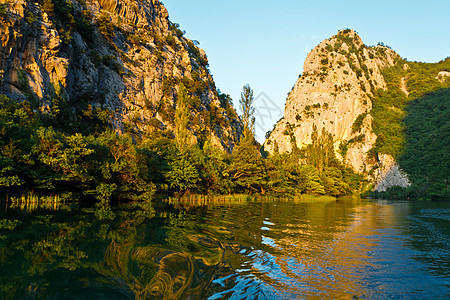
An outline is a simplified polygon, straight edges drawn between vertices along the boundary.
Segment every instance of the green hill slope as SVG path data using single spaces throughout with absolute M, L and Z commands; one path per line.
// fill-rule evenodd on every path
M 450 143 L 449 139 L 450 101 L 450 76 L 445 76 L 450 70 L 450 57 L 438 63 L 425 63 L 401 61 L 396 66 L 384 70 L 384 74 L 388 87 L 385 91 L 379 90 L 376 94 L 373 102 L 374 106 L 371 113 L 374 118 L 374 130 L 378 137 L 376 145 L 372 151 L 374 155 L 384 153 L 393 155 L 398 161 L 401 168 L 409 175 L 412 185 L 408 189 L 396 187 L 382 193 L 372 193 L 373 197 L 393 198 L 441 199 L 446 200 L 450 199 L 450 195 L 448 183 L 450 179 L 449 172 L 449 155 Z

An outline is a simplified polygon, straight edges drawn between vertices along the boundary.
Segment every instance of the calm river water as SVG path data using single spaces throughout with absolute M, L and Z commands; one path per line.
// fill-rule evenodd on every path
M 186 203 L 173 205 L 162 204 L 157 207 L 124 205 L 114 209 L 114 219 L 100 219 L 94 208 L 62 206 L 55 209 L 32 207 L 5 207 L 0 210 L 0 299 L 263 299 L 448 299 L 450 295 L 450 202 L 393 202 L 350 199 L 326 202 L 285 202 L 281 201 L 198 204 Z

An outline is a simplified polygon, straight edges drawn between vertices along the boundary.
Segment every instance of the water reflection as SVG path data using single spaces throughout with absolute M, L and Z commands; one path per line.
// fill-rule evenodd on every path
M 429 298 L 444 298 L 450 293 L 450 242 L 450 205 L 446 203 L 380 202 L 353 200 L 313 203 L 272 201 L 264 202 L 241 201 L 234 203 L 215 203 L 204 200 L 200 205 L 179 203 L 155 209 L 149 205 L 128 205 L 114 209 L 114 219 L 99 220 L 93 208 L 73 208 L 58 211 L 34 210 L 32 214 L 14 207 L 0 213 L 0 297 L 7 299 L 105 299 L 229 299 L 386 298 L 390 297 Z

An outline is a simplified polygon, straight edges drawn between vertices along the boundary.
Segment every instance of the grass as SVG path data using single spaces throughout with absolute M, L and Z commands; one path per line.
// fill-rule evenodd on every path
M 249 201 L 254 201 L 256 198 L 252 196 L 243 194 L 227 195 L 216 195 L 218 196 L 205 195 L 189 194 L 191 195 L 174 198 L 170 198 L 166 201 L 170 204 L 180 205 L 185 206 L 199 206 L 212 205 L 235 204 L 244 204 Z
M 334 201 L 338 198 L 331 196 L 326 195 L 308 194 L 303 194 L 298 197 L 295 198 L 296 201 L 306 202 L 310 202 L 329 201 Z
M 216 196 L 206 195 L 199 195 L 191 194 L 191 195 L 175 198 L 170 198 L 167 200 L 169 204 L 177 205 L 181 205 L 186 208 L 187 207 L 207 206 L 214 205 L 226 205 L 237 204 L 242 205 L 247 203 L 256 201 L 261 202 L 276 202 L 280 201 L 287 202 L 313 202 L 334 201 L 338 198 L 332 196 L 311 194 L 303 194 L 293 198 L 286 198 L 275 196 L 251 195 L 243 194 L 221 195 Z
M 21 210 L 30 212 L 35 211 L 39 209 L 56 210 L 61 210 L 62 205 L 66 204 L 66 199 L 61 197 L 60 195 L 42 196 L 37 195 L 32 192 L 27 193 L 29 194 L 25 194 L 19 197 L 6 198 L 6 203 L 7 207 L 12 209 L 17 208 Z

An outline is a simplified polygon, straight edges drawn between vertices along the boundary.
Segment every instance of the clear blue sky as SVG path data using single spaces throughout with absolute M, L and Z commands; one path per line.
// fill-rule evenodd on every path
M 309 51 L 323 40 L 332 36 L 339 30 L 345 28 L 355 29 L 360 35 L 365 45 L 374 45 L 381 41 L 390 46 L 403 57 L 413 61 L 435 62 L 450 56 L 450 0 L 404 0 L 353 1 L 323 0 L 319 1 L 287 0 L 272 1 L 258 0 L 163 0 L 172 22 L 179 23 L 189 39 L 198 40 L 208 56 L 211 70 L 217 86 L 224 93 L 230 94 L 237 108 L 243 84 L 250 84 L 256 96 L 264 92 L 263 102 L 272 108 L 277 105 L 283 111 L 287 94 L 302 71 L 304 59 Z M 263 141 L 265 131 L 272 129 L 273 125 L 279 118 L 279 111 L 273 110 L 271 115 L 260 113 L 257 135 L 258 140 Z M 269 98 L 276 104 L 270 104 Z

